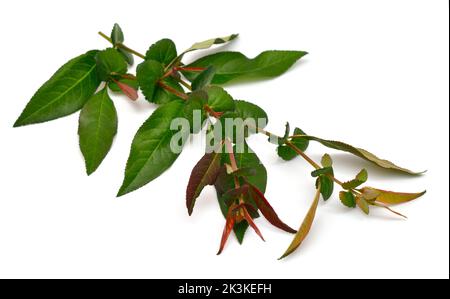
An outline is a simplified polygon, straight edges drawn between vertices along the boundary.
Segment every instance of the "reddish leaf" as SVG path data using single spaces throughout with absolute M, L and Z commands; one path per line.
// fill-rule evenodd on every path
M 228 191 L 222 196 L 222 199 L 228 207 L 229 206 L 233 203 L 234 200 L 238 199 L 240 195 L 244 195 L 248 194 L 249 186 L 246 184 L 245 184 L 240 187 L 233 189 L 232 189 Z
M 297 231 L 293 229 L 283 222 L 282 222 L 276 213 L 267 200 L 264 196 L 264 194 L 254 186 L 250 184 L 249 184 L 251 189 L 252 197 L 256 204 L 259 209 L 266 219 L 273 225 L 287 232 L 294 233 Z
M 214 184 L 215 182 L 221 166 L 220 163 L 221 158 L 221 154 L 214 152 L 205 154 L 199 161 L 195 166 L 192 171 L 189 181 L 186 192 L 186 203 L 189 215 L 192 214 L 195 203 L 196 198 L 198 197 L 205 186 Z
M 319 202 L 320 196 L 320 185 L 319 183 L 313 202 L 304 219 L 297 233 L 288 248 L 285 252 L 279 259 L 282 259 L 289 255 L 297 249 L 302 243 L 305 239 L 309 233 L 313 223 L 315 217 Z
M 122 82 L 115 80 L 114 81 L 124 94 L 129 98 L 134 101 L 135 101 L 138 99 L 138 95 L 137 90 L 130 86 Z
M 265 240 L 260 231 L 254 222 L 253 219 L 247 210 L 245 206 L 247 206 L 246 205 L 242 207 L 242 210 L 244 214 L 244 218 L 248 223 L 254 230 L 263 241 L 265 241 Z
M 394 205 L 404 203 L 418 198 L 422 196 L 427 192 L 425 191 L 418 193 L 405 193 L 388 191 L 369 187 L 361 188 L 361 192 L 364 194 L 371 193 L 375 193 L 377 194 L 376 199 L 377 202 L 380 202 L 389 205 Z
M 226 218 L 226 223 L 224 228 L 222 237 L 219 251 L 218 251 L 217 255 L 220 255 L 222 252 L 229 236 L 232 230 L 236 221 L 234 215 L 234 209 L 230 208 L 230 210 Z

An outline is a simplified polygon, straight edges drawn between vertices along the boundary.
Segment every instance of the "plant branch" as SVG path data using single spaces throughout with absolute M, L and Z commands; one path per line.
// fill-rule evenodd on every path
M 132 53 L 132 54 L 141 58 L 144 59 L 146 58 L 145 55 L 142 54 L 132 49 L 121 43 L 116 44 L 117 47 L 127 51 L 128 52 Z M 102 32 L 99 32 L 97 33 L 112 44 L 112 42 L 111 38 L 107 36 L 107 35 Z
M 188 96 L 184 93 L 180 92 L 169 86 L 160 81 L 159 80 L 158 85 L 166 90 L 171 93 L 179 97 L 184 100 L 187 100 L 188 98 Z
M 227 153 L 228 152 L 230 160 L 231 167 L 233 171 L 234 172 L 238 170 L 238 168 L 234 154 L 233 147 L 231 142 L 227 137 L 224 141 L 225 143 Z M 238 179 L 235 175 L 234 177 L 234 181 L 235 187 L 236 189 L 240 187 L 240 184 Z M 240 196 L 240 200 L 242 200 L 242 196 Z
M 192 91 L 192 88 L 190 84 L 179 78 L 177 78 L 177 81 L 190 91 Z
M 322 167 L 317 163 L 301 150 L 291 142 L 287 140 L 286 145 L 288 146 L 292 149 L 312 166 L 316 169 L 320 169 Z M 270 138 L 276 138 L 281 139 L 281 137 L 274 134 L 261 128 L 258 127 L 256 128 L 258 132 L 264 134 Z M 338 184 L 342 186 L 343 182 L 331 175 L 329 175 L 331 179 Z M 290 137 L 294 137 L 294 136 L 298 137 L 301 135 L 294 135 Z

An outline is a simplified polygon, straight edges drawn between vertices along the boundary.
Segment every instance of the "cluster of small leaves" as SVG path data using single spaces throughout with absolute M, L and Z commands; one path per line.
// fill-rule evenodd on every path
M 392 210 L 387 206 L 415 199 L 424 193 L 397 193 L 369 187 L 360 187 L 367 181 L 368 173 L 364 169 L 353 179 L 343 183 L 335 178 L 332 158 L 326 153 L 318 165 L 304 153 L 312 140 L 335 150 L 345 151 L 383 168 L 412 174 L 416 173 L 379 158 L 366 150 L 341 142 L 328 140 L 308 135 L 299 128 L 294 128 L 293 136 L 288 122 L 283 136 L 279 137 L 259 127 L 249 130 L 247 126 L 235 127 L 232 135 L 222 134 L 220 138 L 213 133 L 217 122 L 223 125 L 226 119 L 269 120 L 266 111 L 254 104 L 246 101 L 234 99 L 222 86 L 242 81 L 257 80 L 276 77 L 284 73 L 308 52 L 301 51 L 265 51 L 251 59 L 239 52 L 222 51 L 202 57 L 187 64 L 183 62 L 186 54 L 233 41 L 238 35 L 215 38 L 195 43 L 185 51 L 179 52 L 171 39 L 162 39 L 151 45 L 144 55 L 126 46 L 123 30 L 115 23 L 110 36 L 99 33 L 111 43 L 111 47 L 103 50 L 92 50 L 71 60 L 61 67 L 33 96 L 14 125 L 16 127 L 45 122 L 63 117 L 80 111 L 78 132 L 80 148 L 83 154 L 88 175 L 96 171 L 110 150 L 118 128 L 118 116 L 111 93 L 119 93 L 134 101 L 138 100 L 140 91 L 148 102 L 158 104 L 157 108 L 141 126 L 133 139 L 122 185 L 117 195 L 121 196 L 139 189 L 158 177 L 176 161 L 180 153 L 172 150 L 171 141 L 177 133 L 181 138 L 181 148 L 190 134 L 204 133 L 212 139 L 215 150 L 204 155 L 193 168 L 186 191 L 186 204 L 189 215 L 193 213 L 195 203 L 206 186 L 214 186 L 225 221 L 219 252 L 221 253 L 230 234 L 233 230 L 239 242 L 243 241 L 246 231 L 250 227 L 264 240 L 254 220 L 261 215 L 270 223 L 285 232 L 297 234 L 283 257 L 287 256 L 300 246 L 311 228 L 319 203 L 320 195 L 325 200 L 331 199 L 336 183 L 344 189 L 339 194 L 340 201 L 348 208 L 358 207 L 368 215 L 372 205 Z M 311 174 L 316 179 L 316 194 L 312 205 L 298 231 L 284 223 L 266 198 L 267 170 L 245 141 L 239 145 L 235 137 L 242 133 L 246 139 L 251 133 L 262 133 L 269 136 L 269 141 L 277 146 L 278 157 L 288 162 L 298 156 L 305 158 L 315 169 Z M 171 129 L 172 120 L 182 117 L 191 123 L 191 131 L 175 130 Z M 194 126 L 194 111 L 200 111 L 201 123 L 209 123 L 206 130 Z M 136 74 L 129 73 L 129 69 L 134 63 L 134 55 L 143 60 L 136 66 Z

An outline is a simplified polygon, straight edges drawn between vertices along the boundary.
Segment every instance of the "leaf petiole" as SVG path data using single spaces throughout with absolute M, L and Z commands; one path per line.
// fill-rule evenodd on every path
M 184 93 L 178 91 L 162 82 L 163 81 L 159 81 L 158 84 L 161 87 L 171 93 L 179 97 L 184 100 L 187 100 L 189 96 Z

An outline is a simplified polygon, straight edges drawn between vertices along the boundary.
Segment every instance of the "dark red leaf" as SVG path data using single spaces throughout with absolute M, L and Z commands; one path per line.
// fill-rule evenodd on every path
M 234 208 L 230 208 L 230 209 L 226 218 L 226 223 L 224 228 L 219 250 L 217 254 L 218 255 L 220 255 L 222 252 L 229 236 L 233 228 L 236 221 L 234 212 Z
M 266 219 L 273 225 L 287 232 L 292 233 L 296 233 L 296 231 L 280 220 L 280 219 L 265 197 L 263 193 L 254 186 L 249 184 L 253 200 L 254 200 L 257 206 Z
M 238 199 L 240 195 L 244 195 L 248 194 L 249 186 L 246 184 L 240 187 L 233 189 L 230 190 L 225 193 L 224 194 L 221 198 L 225 203 L 228 207 L 229 206 L 233 203 L 234 200 Z
M 218 174 L 221 167 L 220 163 L 221 157 L 221 153 L 212 152 L 204 155 L 195 166 L 192 171 L 187 188 L 186 193 L 186 203 L 189 215 L 192 214 L 195 203 L 196 198 L 198 197 L 205 186 L 214 184 L 216 180 Z

